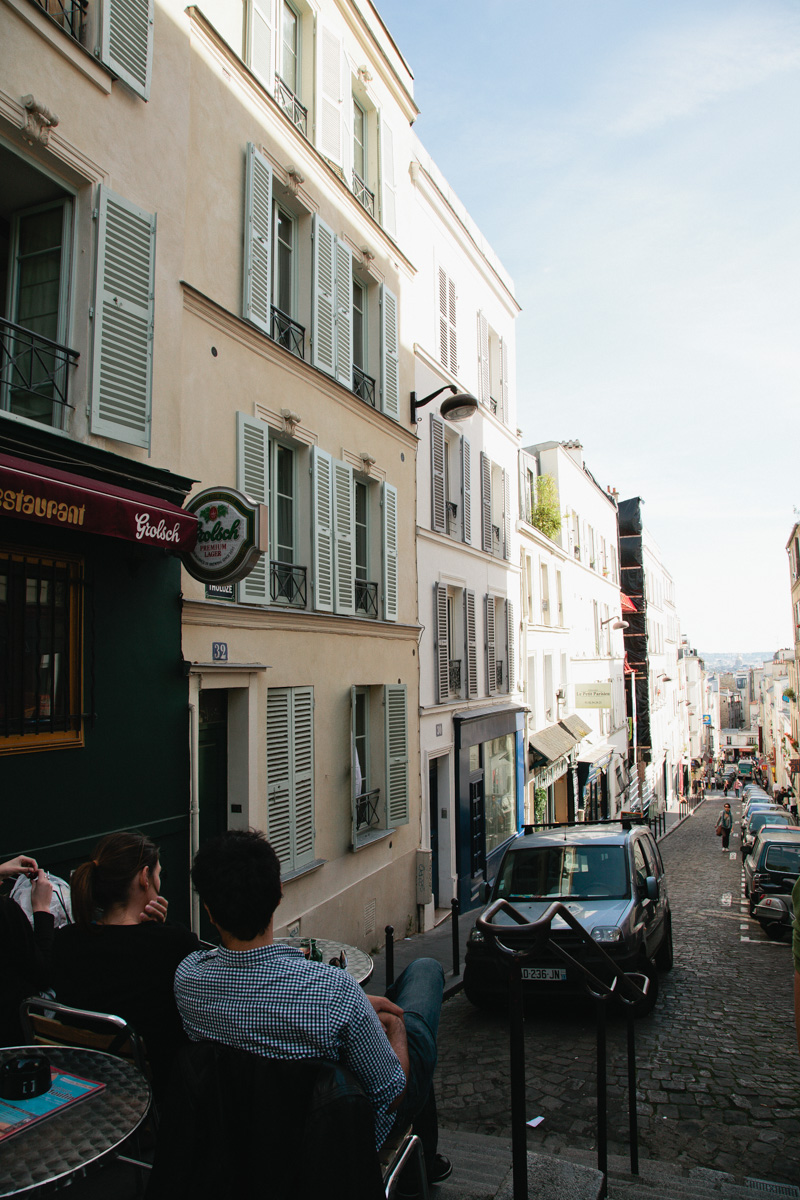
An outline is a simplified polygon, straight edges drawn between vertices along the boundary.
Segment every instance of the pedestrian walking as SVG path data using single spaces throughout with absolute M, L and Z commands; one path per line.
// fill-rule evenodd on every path
M 742 786 L 741 779 L 737 778 L 734 784 L 734 789 L 737 800 L 739 798 Z
M 728 851 L 730 835 L 732 829 L 733 821 L 730 803 L 726 802 L 719 814 L 716 830 L 716 833 L 722 837 L 722 853 Z
M 723 790 L 725 795 L 727 796 L 729 790 L 730 782 L 729 778 L 727 776 L 724 781 Z

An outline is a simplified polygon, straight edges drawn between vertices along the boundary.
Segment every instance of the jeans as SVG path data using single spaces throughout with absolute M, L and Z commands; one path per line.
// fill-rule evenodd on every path
M 386 997 L 403 1009 L 408 1048 L 410 1070 L 406 1090 L 395 1117 L 395 1129 L 406 1128 L 411 1123 L 422 1142 L 426 1160 L 430 1163 L 436 1155 L 438 1136 L 438 1126 L 435 1099 L 432 1082 L 437 1060 L 437 1036 L 444 989 L 444 971 L 435 959 L 424 958 L 411 962 L 387 992 Z

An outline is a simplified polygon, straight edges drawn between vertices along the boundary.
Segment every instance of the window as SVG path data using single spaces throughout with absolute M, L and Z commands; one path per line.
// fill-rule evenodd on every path
M 560 570 L 556 570 L 556 587 L 557 609 L 557 625 L 562 628 L 565 623 L 564 613 L 563 596 L 562 573 Z
M 484 313 L 479 311 L 478 316 L 478 397 L 500 420 L 507 424 L 509 419 L 508 388 L 508 354 L 506 342 L 490 326 Z
M 406 684 L 351 688 L 351 784 L 352 806 L 352 849 L 356 851 L 382 837 L 399 825 L 408 823 L 409 811 L 407 701 Z
M 439 704 L 458 698 L 474 698 L 478 695 L 475 593 L 465 589 L 436 583 L 434 588 L 436 697 Z
M 540 563 L 540 582 L 541 604 L 541 623 L 548 626 L 552 624 L 552 616 L 550 606 L 549 571 L 547 563 Z
M 471 448 L 468 440 L 447 430 L 442 419 L 430 414 L 431 448 L 432 529 L 466 543 L 471 542 Z
M 314 863 L 314 753 L 313 720 L 314 695 L 312 687 L 267 689 L 267 834 L 280 862 L 283 873 L 300 870 Z
M 279 52 L 279 72 L 281 79 L 288 89 L 296 96 L 299 92 L 300 68 L 300 22 L 298 14 L 291 4 L 286 0 L 282 0 L 280 7 L 281 33 Z
M 491 695 L 500 692 L 513 692 L 515 685 L 515 638 L 513 605 L 508 600 L 486 594 L 484 603 L 487 693 Z
M 82 565 L 79 559 L 65 556 L 54 558 L 0 549 L 0 752 L 63 748 L 83 745 L 82 718 Z
M 456 325 L 456 293 L 454 281 L 447 274 L 441 266 L 438 270 L 438 287 L 437 291 L 439 323 L 439 362 L 454 376 L 458 376 L 457 330 Z
M 509 560 L 511 556 L 511 527 L 510 482 L 508 473 L 490 460 L 488 456 L 481 452 L 481 505 L 482 527 L 482 549 L 496 556 Z
M 152 0 L 98 0 L 90 5 L 86 0 L 35 0 L 70 36 L 91 51 L 122 82 L 144 99 L 148 99 L 152 64 L 153 30 Z

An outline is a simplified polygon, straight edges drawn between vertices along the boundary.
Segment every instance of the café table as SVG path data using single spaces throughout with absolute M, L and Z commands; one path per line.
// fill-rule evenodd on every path
M 148 1081 L 131 1062 L 99 1051 L 67 1047 L 35 1045 L 0 1049 L 0 1064 L 13 1057 L 46 1057 L 54 1068 L 105 1084 L 103 1089 L 0 1142 L 0 1197 L 31 1194 L 44 1185 L 64 1180 L 117 1149 L 145 1120 L 151 1104 L 151 1090 Z
M 334 958 L 338 958 L 343 950 L 346 958 L 346 968 L 349 974 L 360 984 L 365 985 L 372 976 L 374 965 L 371 956 L 358 948 L 337 940 L 317 938 L 313 937 L 309 938 L 282 937 L 275 939 L 276 943 L 291 944 L 299 947 L 302 942 L 313 941 L 321 954 L 323 963 L 327 963 Z

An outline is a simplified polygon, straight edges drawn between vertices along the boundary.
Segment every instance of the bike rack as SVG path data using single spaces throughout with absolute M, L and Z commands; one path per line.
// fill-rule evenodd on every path
M 528 1200 L 527 1143 L 525 1105 L 524 1014 L 522 980 L 522 967 L 546 947 L 564 962 L 578 971 L 588 994 L 595 1000 L 597 1016 L 597 1113 L 598 1167 L 603 1177 L 602 1196 L 607 1197 L 607 1055 L 606 1032 L 607 1001 L 613 995 L 628 1007 L 627 1021 L 628 1096 L 631 1174 L 638 1175 L 638 1125 L 636 1109 L 636 1073 L 633 1007 L 649 990 L 649 980 L 642 973 L 624 973 L 561 902 L 553 902 L 538 921 L 530 923 L 507 901 L 499 898 L 477 920 L 477 927 L 509 965 L 509 1022 L 512 1146 L 513 1200 Z M 578 936 L 581 942 L 600 955 L 611 972 L 611 984 L 603 981 L 550 937 L 554 917 L 560 917 Z M 494 923 L 493 918 L 501 912 L 515 922 L 515 926 Z

